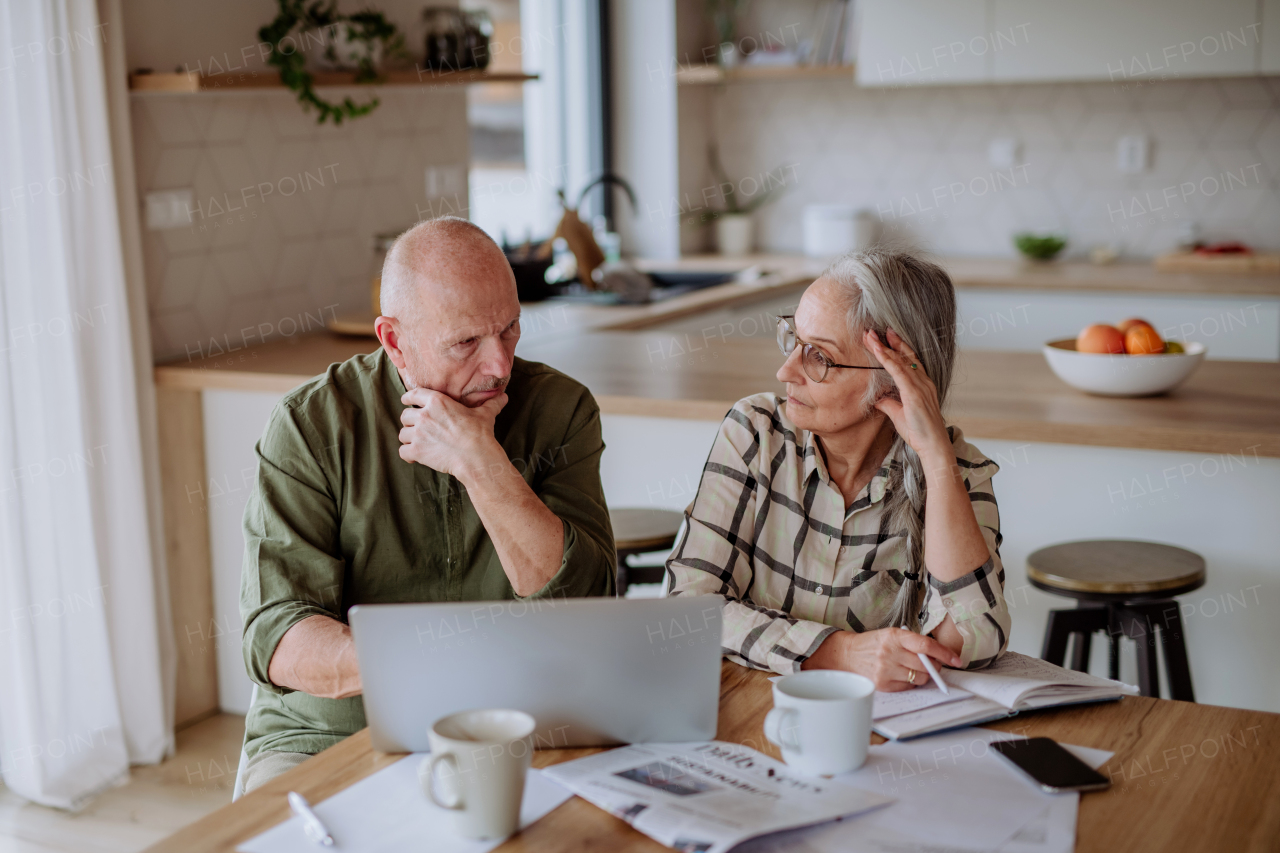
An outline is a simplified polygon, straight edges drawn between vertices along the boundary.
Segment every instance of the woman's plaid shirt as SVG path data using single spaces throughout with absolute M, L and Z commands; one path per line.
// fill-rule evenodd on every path
M 886 529 L 888 469 L 882 467 L 846 510 L 842 494 L 831 481 L 812 433 L 796 427 L 787 417 L 776 394 L 760 394 L 740 400 L 727 415 L 708 458 L 695 501 L 686 512 L 686 531 L 666 567 L 670 595 L 717 594 L 725 596 L 722 645 L 724 655 L 742 664 L 786 674 L 793 672 L 837 629 L 864 631 L 884 627 L 907 568 L 903 531 Z M 964 640 L 961 656 L 967 668 L 979 668 L 993 662 L 1006 648 L 1011 621 L 1003 594 L 1004 573 L 1000 557 L 999 513 L 990 481 L 999 467 L 962 438 L 959 428 L 949 427 L 956 456 L 991 557 L 984 565 L 957 580 L 944 583 L 930 577 L 921 617 L 923 634 L 934 630 L 949 613 Z

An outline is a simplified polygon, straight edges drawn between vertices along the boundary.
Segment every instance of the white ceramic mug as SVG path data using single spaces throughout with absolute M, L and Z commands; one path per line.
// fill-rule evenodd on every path
M 863 676 L 848 672 L 832 670 L 811 670 L 782 677 L 773 684 L 774 708 L 768 712 L 764 725 L 765 736 L 780 748 L 785 762 L 799 772 L 808 775 L 834 775 L 855 770 L 865 762 L 868 751 L 875 684 Z
M 518 830 L 525 780 L 533 752 L 532 734 L 536 726 L 534 718 L 521 710 L 487 709 L 461 712 L 442 718 L 432 725 L 429 734 L 431 753 L 419 766 L 419 778 L 426 795 L 436 805 L 452 812 L 457 833 L 467 838 L 482 839 L 505 838 Z M 452 790 L 452 797 L 437 789 Z

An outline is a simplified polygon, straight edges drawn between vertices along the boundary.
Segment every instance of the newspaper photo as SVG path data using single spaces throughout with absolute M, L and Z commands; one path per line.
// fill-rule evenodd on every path
M 784 764 L 744 745 L 716 742 L 632 745 L 545 768 L 542 772 L 584 799 L 624 820 L 656 841 L 685 853 L 720 853 L 747 839 L 769 833 L 820 823 L 864 812 L 892 803 L 894 799 L 821 778 L 798 775 Z

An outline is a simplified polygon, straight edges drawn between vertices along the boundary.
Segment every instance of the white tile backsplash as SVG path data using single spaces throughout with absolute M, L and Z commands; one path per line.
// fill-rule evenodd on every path
M 381 105 L 369 116 L 321 127 L 284 91 L 134 96 L 132 101 L 134 148 L 140 197 L 153 190 L 192 188 L 196 212 L 192 226 L 143 233 L 155 360 L 199 358 L 262 336 L 277 339 L 317 325 L 315 318 L 366 310 L 374 233 L 409 227 L 441 200 L 427 197 L 424 176 L 428 167 L 466 173 L 470 155 L 463 88 L 405 88 L 380 89 Z
M 1150 257 L 1170 249 L 1192 221 L 1207 240 L 1239 239 L 1259 249 L 1280 250 L 1280 77 L 1155 82 L 1143 86 L 1096 83 L 926 87 L 882 90 L 860 89 L 845 81 L 803 80 L 735 83 L 706 92 L 683 88 L 681 98 L 706 98 L 711 106 L 695 112 L 707 126 L 698 132 L 717 139 L 730 178 L 757 174 L 794 163 L 799 184 L 755 213 L 760 244 L 765 251 L 801 251 L 802 208 L 809 203 L 842 202 L 878 212 L 887 234 L 903 237 L 933 253 L 963 255 L 1014 255 L 1011 234 L 1023 230 L 1065 231 L 1071 256 L 1082 256 L 1095 244 L 1114 244 L 1131 257 Z M 1143 134 L 1151 140 L 1149 169 L 1139 174 L 1120 174 L 1115 151 L 1121 136 Z M 699 151 L 682 147 L 681 193 L 697 199 L 708 180 Z M 998 174 L 986 161 L 989 142 L 1002 136 L 1018 140 L 1022 162 Z M 684 228 L 686 252 L 708 247 L 701 232 Z

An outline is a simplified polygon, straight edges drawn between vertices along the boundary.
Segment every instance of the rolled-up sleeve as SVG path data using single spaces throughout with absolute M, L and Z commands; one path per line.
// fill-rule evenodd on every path
M 292 409 L 280 404 L 273 412 L 256 449 L 258 464 L 256 485 L 247 503 L 243 518 L 245 552 L 241 582 L 242 650 L 249 677 L 264 688 L 280 694 L 292 691 L 271 684 L 268 674 L 271 658 L 283 635 L 296 623 L 315 614 L 341 619 L 345 566 L 339 545 L 339 511 L 332 487 Z
M 706 463 L 695 500 L 685 513 L 685 529 L 679 544 L 666 565 L 668 595 L 723 595 L 722 652 L 725 657 L 746 666 L 786 674 L 794 673 L 837 628 L 817 622 L 796 618 L 784 612 L 758 606 L 747 599 L 755 579 L 751 556 L 754 550 L 755 531 L 765 518 L 756 512 L 758 480 L 751 463 L 758 457 L 759 445 L 756 429 L 741 403 L 726 416 Z
M 538 470 L 531 486 L 544 504 L 561 519 L 564 527 L 563 557 L 559 570 L 542 588 L 523 598 L 610 596 L 616 595 L 616 555 L 611 524 L 600 477 L 600 461 L 604 448 L 599 409 L 591 395 L 584 390 L 567 433 L 558 445 L 542 450 L 538 459 L 528 462 Z
M 950 615 L 964 642 L 960 654 L 964 668 L 977 669 L 990 665 L 1007 649 L 1012 620 L 1004 595 L 1005 574 L 999 551 L 1002 540 L 998 508 L 991 480 L 998 468 L 995 463 L 985 459 L 976 465 L 959 457 L 960 463 L 965 471 L 970 501 L 989 552 L 987 561 L 970 573 L 949 582 L 940 581 L 931 574 L 924 606 L 925 615 L 921 633 L 930 633 Z

